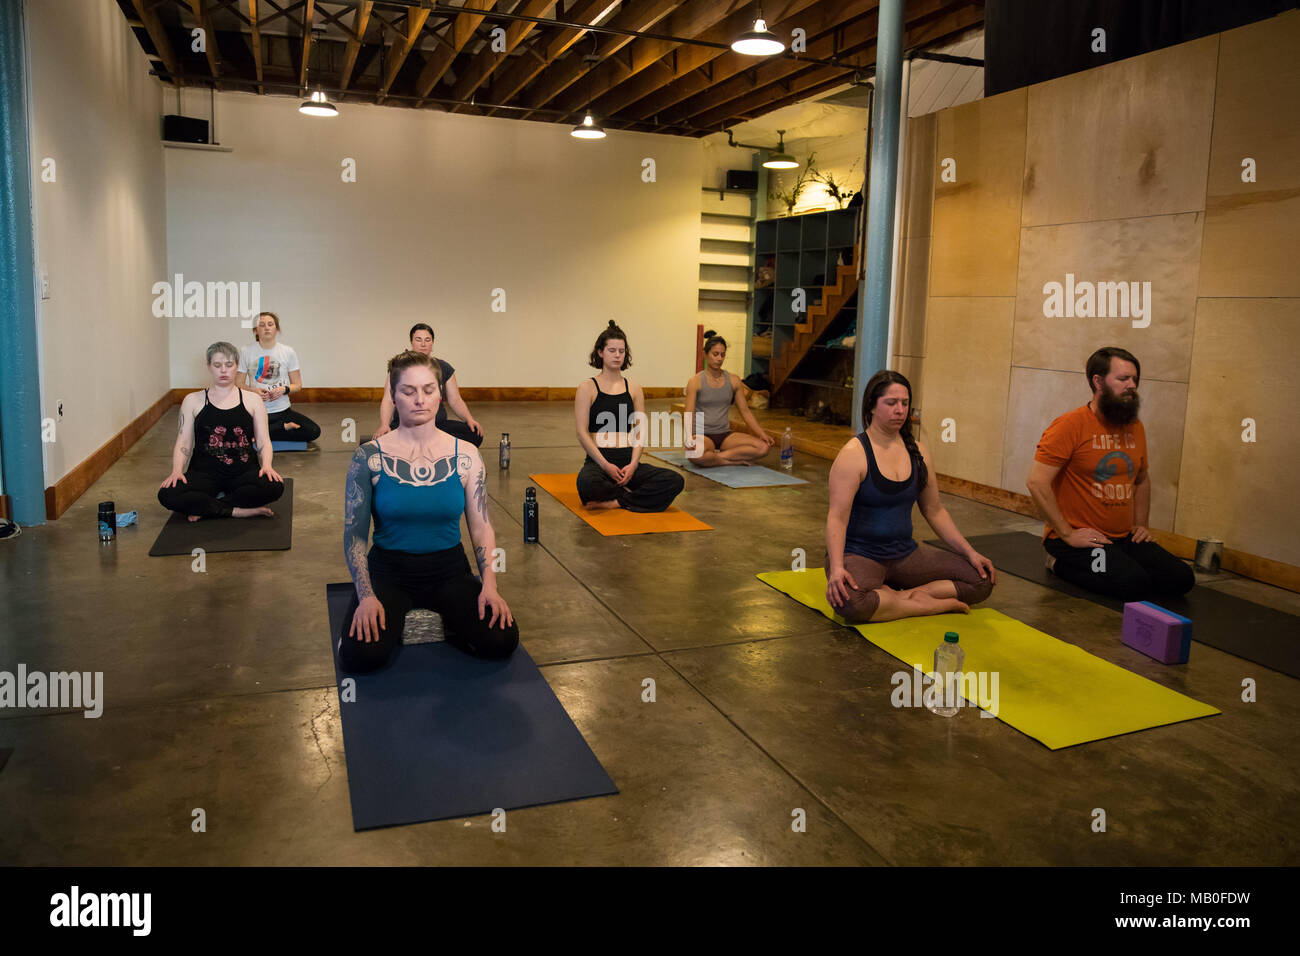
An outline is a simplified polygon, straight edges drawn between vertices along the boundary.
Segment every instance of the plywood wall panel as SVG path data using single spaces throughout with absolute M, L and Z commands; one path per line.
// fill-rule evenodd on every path
M 1296 518 L 1300 488 L 1300 379 L 1296 374 L 1294 345 L 1300 325 L 1300 298 L 1283 299 L 1200 299 L 1198 308 L 1184 442 L 1188 451 L 1183 469 L 1175 531 L 1193 538 L 1218 537 L 1229 547 L 1292 564 L 1300 564 L 1300 518 Z M 1242 421 L 1247 418 L 1255 420 L 1255 443 L 1244 442 Z
M 1207 168 L 1214 101 L 1215 67 L 1219 39 L 1214 35 L 1028 87 L 1027 143 L 1021 222 L 1027 226 L 1165 214 L 1204 209 Z
M 932 230 L 932 208 L 934 196 L 936 135 L 936 113 L 908 120 L 904 179 L 906 190 L 902 235 L 906 237 L 929 236 Z
M 894 345 L 894 351 L 906 355 L 923 356 L 925 345 L 925 316 L 928 299 L 927 292 L 931 238 L 927 236 L 905 238 L 900 246 L 901 264 L 901 279 Z
M 931 296 L 1008 296 L 1015 295 L 1020 218 L 1020 192 L 1024 167 L 1026 91 L 1021 89 L 937 113 Z M 956 182 L 942 182 L 940 168 L 945 159 L 954 159 Z
M 1013 359 L 1014 365 L 1069 371 L 1081 368 L 1089 355 L 1099 347 L 1115 345 L 1129 349 L 1140 359 L 1144 378 L 1186 382 L 1189 371 L 1202 221 L 1200 212 L 1177 215 L 1026 228 L 1022 232 Z M 1066 284 L 1068 273 L 1076 283 L 1126 282 L 1150 283 L 1149 327 L 1139 328 L 1132 324 L 1148 320 L 1137 317 L 1130 298 L 1127 317 L 1044 316 L 1047 282 Z
M 1011 371 L 1001 488 L 1027 495 L 1026 483 L 1037 444 L 1044 430 L 1058 416 L 1087 403 L 1091 396 L 1081 367 L 1074 373 L 1050 370 L 1013 367 Z M 1152 527 L 1172 530 L 1177 504 L 1179 470 L 1182 456 L 1187 388 L 1185 384 L 1144 379 L 1140 387 L 1142 406 L 1141 418 L 1147 434 L 1152 494 L 1149 522 Z
M 1008 386 L 1014 301 L 1011 297 L 932 297 L 928 304 L 924 387 L 920 404 L 932 462 L 940 473 L 996 486 L 1002 473 L 1002 442 Z M 955 442 L 942 442 L 942 421 L 951 417 L 956 425 Z
M 1222 34 L 1217 77 L 1215 113 L 1199 291 L 1202 296 L 1300 297 L 1300 107 L 1300 12 L 1292 12 Z M 1242 182 L 1243 159 L 1254 159 L 1254 182 Z

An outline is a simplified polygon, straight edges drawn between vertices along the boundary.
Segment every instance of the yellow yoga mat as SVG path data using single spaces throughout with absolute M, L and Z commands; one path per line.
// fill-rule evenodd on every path
M 666 532 L 712 530 L 711 526 L 671 505 L 666 511 L 658 513 L 629 512 L 621 508 L 595 511 L 590 511 L 583 506 L 576 488 L 576 473 L 563 474 L 530 474 L 530 478 L 572 512 L 605 536 Z
M 1131 672 L 996 611 L 980 607 L 969 614 L 947 614 L 854 626 L 867 640 L 907 664 L 928 674 L 933 670 L 933 654 L 947 630 L 957 632 L 965 652 L 965 672 L 997 674 L 997 717 L 1053 750 L 1113 736 L 1219 713 L 1216 709 Z M 760 573 L 758 579 L 841 624 L 846 624 L 826 602 L 826 578 L 824 568 Z M 1119 642 L 1119 622 L 1114 639 Z

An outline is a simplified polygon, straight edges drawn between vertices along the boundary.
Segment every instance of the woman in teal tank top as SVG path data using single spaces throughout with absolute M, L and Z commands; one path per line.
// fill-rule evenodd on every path
M 337 640 L 342 670 L 362 673 L 384 667 L 400 644 L 406 613 L 417 606 L 441 614 L 447 642 L 476 657 L 507 658 L 518 644 L 518 627 L 504 599 L 500 596 L 489 558 L 495 548 L 495 534 L 490 522 L 484 463 L 476 447 L 437 428 L 436 417 L 442 396 L 430 357 L 410 350 L 389 361 L 389 386 L 400 425 L 379 439 L 363 443 L 354 454 L 346 484 L 344 550 L 357 589 Z M 466 518 L 480 577 L 472 575 L 460 538 L 460 517 Z M 372 521 L 374 526 L 373 545 L 366 548 Z

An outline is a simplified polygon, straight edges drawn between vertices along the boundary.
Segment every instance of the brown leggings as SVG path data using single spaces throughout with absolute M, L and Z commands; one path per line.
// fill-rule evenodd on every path
M 992 583 L 964 558 L 950 552 L 920 542 L 918 548 L 904 558 L 882 562 L 851 553 L 844 554 L 845 568 L 858 586 L 858 591 L 850 591 L 849 604 L 834 609 L 849 623 L 867 623 L 879 607 L 879 595 L 874 591 L 885 584 L 901 589 L 909 589 L 940 580 L 950 580 L 955 586 L 957 599 L 967 604 L 979 603 L 988 598 L 992 590 Z

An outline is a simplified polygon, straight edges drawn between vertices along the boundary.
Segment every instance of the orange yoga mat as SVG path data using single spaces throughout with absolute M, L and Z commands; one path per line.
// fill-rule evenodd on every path
M 530 474 L 530 478 L 572 512 L 605 536 L 667 532 L 713 530 L 710 526 L 678 508 L 670 506 L 664 513 L 639 513 L 627 511 L 621 508 L 596 511 L 589 511 L 582 504 L 576 488 L 576 473 L 563 474 Z

